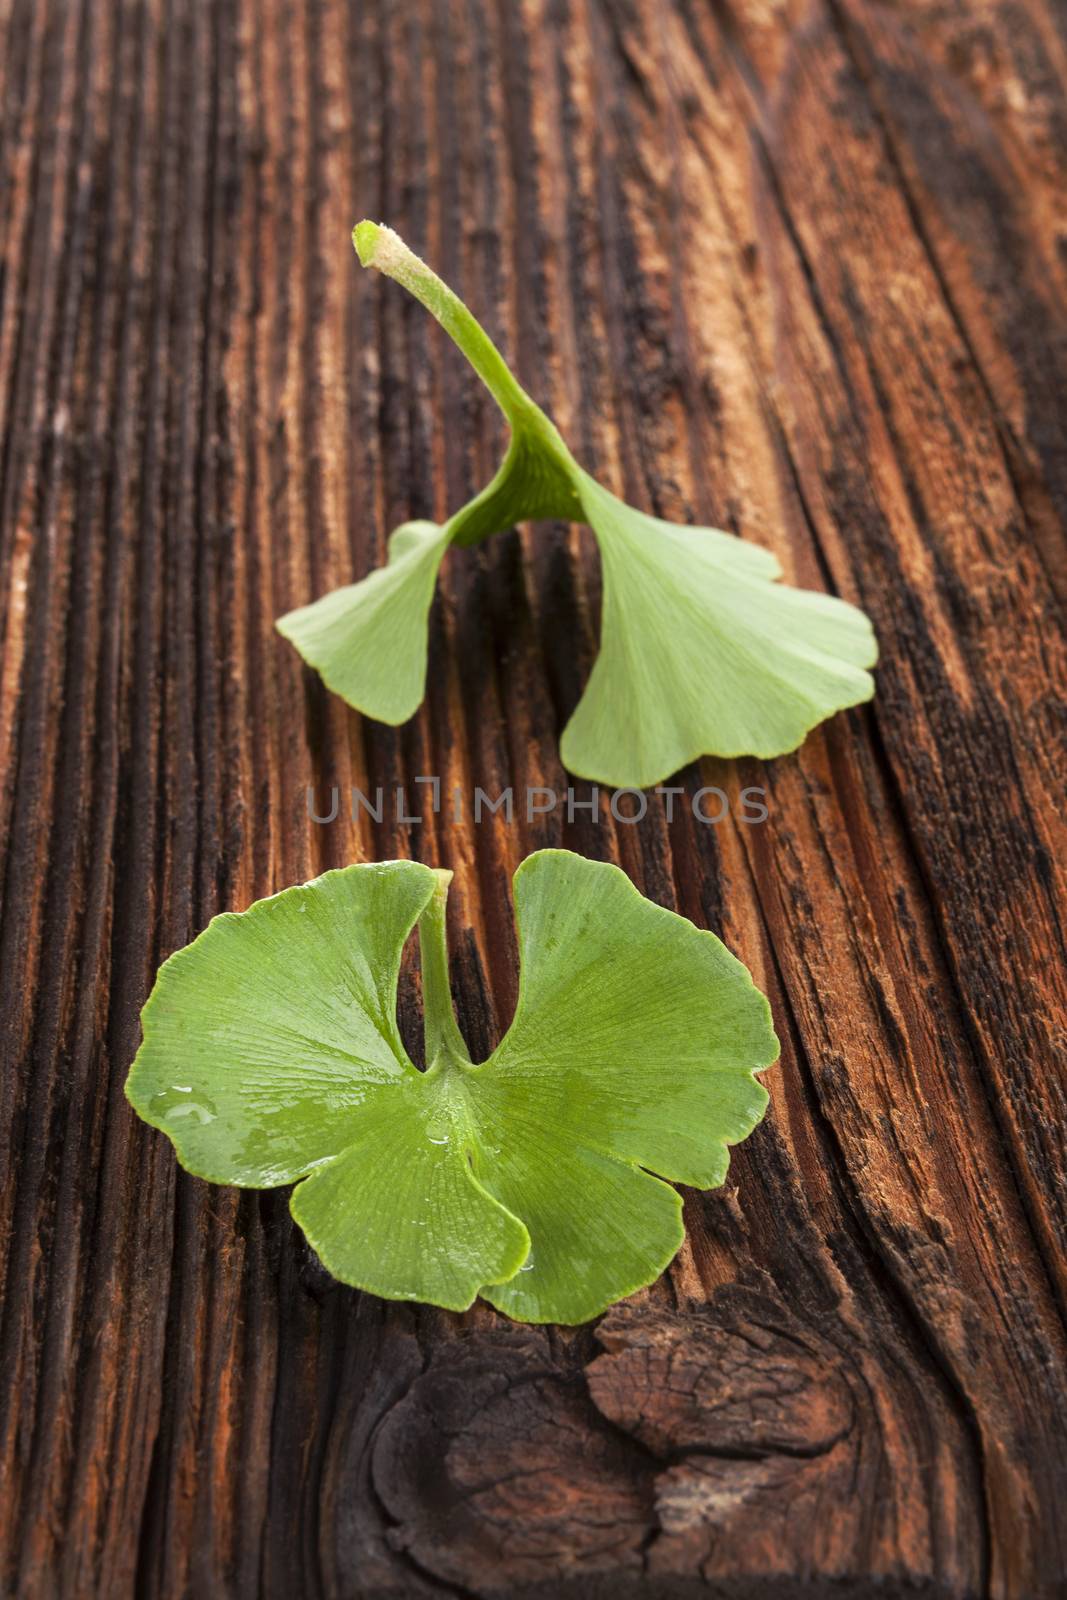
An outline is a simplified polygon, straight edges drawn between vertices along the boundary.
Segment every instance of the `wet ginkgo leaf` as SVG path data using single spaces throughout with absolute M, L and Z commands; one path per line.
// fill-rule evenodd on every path
M 282 617 L 277 626 L 333 689 L 361 712 L 394 725 L 413 715 L 425 693 L 428 614 L 440 561 L 449 545 L 469 545 L 523 520 L 556 519 L 587 522 L 597 538 L 603 564 L 604 596 L 601 647 L 588 686 L 562 737 L 562 757 L 573 774 L 619 787 L 650 787 L 701 754 L 776 756 L 796 748 L 813 727 L 836 711 L 870 699 L 878 647 L 865 614 L 836 597 L 784 585 L 773 554 L 718 530 L 671 525 L 627 506 L 581 469 L 554 426 L 515 380 L 487 335 L 460 300 L 389 228 L 363 221 L 353 233 L 360 260 L 398 280 L 427 307 L 464 352 L 504 412 L 512 435 L 503 463 L 489 486 L 442 524 L 408 524 L 393 537 L 388 567 Z
M 620 870 L 560 850 L 530 856 L 514 877 L 521 961 L 519 1000 L 511 1027 L 486 1063 L 472 1064 L 451 1008 L 445 936 L 446 874 L 409 861 L 348 867 L 214 920 L 197 940 L 165 962 L 143 1014 L 144 1037 L 127 1082 L 127 1096 L 141 1117 L 168 1135 L 187 1170 L 212 1182 L 264 1188 L 294 1183 L 291 1210 L 322 1261 L 338 1279 L 386 1297 L 465 1309 L 479 1293 L 514 1319 L 579 1323 L 659 1276 L 682 1242 L 681 1199 L 670 1182 L 713 1188 L 725 1179 L 729 1146 L 744 1138 L 764 1114 L 767 1093 L 753 1075 L 778 1057 L 768 1005 L 744 966 L 710 933 L 644 899 Z M 417 924 L 421 953 L 427 1069 L 419 1072 L 405 1053 L 395 1015 L 401 950 Z

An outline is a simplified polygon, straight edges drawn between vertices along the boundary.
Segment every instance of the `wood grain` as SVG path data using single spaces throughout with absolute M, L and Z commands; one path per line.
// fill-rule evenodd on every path
M 1067 477 L 1067 24 L 1056 0 L 269 0 L 0 0 L 0 1022 L 1 1026 L 0 1593 L 20 1597 L 271 1597 L 909 1595 L 1027 1600 L 1067 1589 L 1067 1235 L 1063 816 Z M 386 1304 L 329 1281 L 290 1221 L 285 1196 L 211 1188 L 178 1172 L 169 1145 L 134 1119 L 121 1093 L 156 964 L 214 915 L 344 862 L 409 855 L 453 867 L 453 987 L 470 1045 L 484 1051 L 507 1024 L 517 989 L 509 878 L 524 854 L 547 843 L 618 861 L 648 895 L 719 931 L 770 993 L 784 1048 L 767 1121 L 736 1154 L 722 1192 L 687 1196 L 688 1243 L 663 1282 L 584 1330 L 517 1328 L 480 1306 L 464 1317 Z M 599 808 L 525 817 L 526 786 L 567 790 L 557 742 L 595 653 L 600 574 L 588 534 L 557 525 L 524 529 L 448 558 L 433 615 L 428 700 L 402 730 L 361 722 L 271 630 L 277 614 L 375 566 L 393 524 L 452 510 L 489 476 L 503 442 L 493 405 L 420 308 L 355 265 L 348 230 L 366 214 L 388 220 L 468 299 L 589 468 L 648 510 L 732 528 L 775 550 L 790 577 L 862 603 L 880 633 L 879 695 L 774 764 L 701 762 L 677 782 L 725 789 L 733 814 L 715 827 L 657 795 L 637 825 Z M 470 816 L 473 791 L 518 793 L 515 818 Z M 434 816 L 415 777 L 433 774 L 466 805 Z M 345 800 L 381 785 L 388 801 L 381 825 Z M 767 789 L 767 822 L 739 820 L 744 787 Z M 417 985 L 406 973 L 401 1026 L 417 1031 Z M 418 824 L 396 820 L 395 786 L 423 809 Z

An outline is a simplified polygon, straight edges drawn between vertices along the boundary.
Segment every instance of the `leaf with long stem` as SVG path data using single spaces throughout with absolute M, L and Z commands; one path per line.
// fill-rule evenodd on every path
M 407 523 L 392 536 L 388 566 L 280 619 L 278 628 L 342 698 L 376 720 L 396 724 L 413 715 L 425 692 L 428 615 L 440 563 L 449 545 L 471 545 L 521 521 L 555 519 L 587 522 L 597 538 L 603 565 L 604 591 L 601 648 L 585 692 L 563 734 L 561 752 L 567 768 L 581 777 L 622 787 L 650 787 L 701 754 L 777 756 L 797 747 L 813 727 L 835 712 L 871 698 L 877 645 L 865 614 L 836 597 L 784 585 L 773 554 L 715 529 L 671 525 L 626 505 L 579 467 L 554 425 L 516 381 L 493 342 L 460 299 L 388 228 L 365 220 L 353 232 L 360 261 L 398 281 L 426 307 L 461 349 L 498 404 L 510 428 L 509 447 L 492 482 L 443 524 Z

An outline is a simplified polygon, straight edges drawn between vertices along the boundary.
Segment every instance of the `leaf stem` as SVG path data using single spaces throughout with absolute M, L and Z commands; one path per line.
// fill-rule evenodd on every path
M 353 229 L 353 242 L 362 266 L 376 268 L 402 285 L 430 311 L 465 355 L 493 395 L 504 414 L 512 425 L 532 408 L 536 410 L 534 403 L 513 377 L 500 353 L 486 332 L 456 294 L 387 226 L 364 219 Z
M 389 227 L 365 219 L 353 229 L 353 242 L 362 266 L 375 268 L 397 281 L 427 308 L 461 350 L 493 396 L 509 424 L 512 435 L 509 448 L 492 482 L 449 520 L 450 543 L 468 546 L 521 521 L 580 519 L 582 506 L 577 483 L 580 471 L 554 424 L 516 381 L 492 340 L 456 294 Z
M 439 1057 L 448 1057 L 470 1064 L 470 1056 L 455 1017 L 450 988 L 446 912 L 448 889 L 453 875 L 451 871 L 436 868 L 437 887 L 418 924 L 424 1011 L 424 1032 L 426 1067 L 430 1068 Z

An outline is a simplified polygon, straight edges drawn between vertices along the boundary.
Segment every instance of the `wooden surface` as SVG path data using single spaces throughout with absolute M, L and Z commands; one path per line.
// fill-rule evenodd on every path
M 5 0 L 0 3 L 0 770 L 3 774 L 0 1418 L 2 1594 L 21 1597 L 305 1597 L 1055 1595 L 1067 1585 L 1067 1398 L 1062 924 L 1063 523 L 1067 500 L 1067 11 L 1054 0 Z M 686 1198 L 689 1242 L 663 1282 L 585 1330 L 525 1329 L 478 1308 L 464 1317 L 389 1305 L 332 1284 L 289 1221 L 285 1193 L 243 1194 L 190 1180 L 121 1097 L 156 964 L 223 910 L 352 860 L 412 855 L 454 867 L 454 985 L 468 1042 L 482 1050 L 505 1026 L 516 994 L 509 874 L 546 842 L 618 860 L 648 894 L 720 932 L 769 992 L 784 1047 L 766 1122 L 734 1158 L 724 1191 Z M 677 781 L 767 789 L 768 821 L 705 826 L 656 797 L 640 826 L 589 817 L 346 821 L 345 791 L 440 777 L 448 790 L 566 783 L 556 749 L 595 650 L 599 570 L 586 532 L 529 528 L 448 558 L 433 621 L 428 701 L 402 731 L 362 723 L 271 632 L 274 616 L 374 566 L 395 522 L 452 510 L 489 475 L 503 440 L 492 405 L 419 307 L 355 265 L 348 230 L 364 214 L 389 220 L 467 297 L 586 464 L 643 508 L 735 529 L 776 551 L 791 576 L 858 601 L 873 615 L 883 651 L 874 706 L 837 717 L 786 760 L 702 763 Z M 307 785 L 323 810 L 336 783 L 343 814 L 329 826 L 308 820 Z

